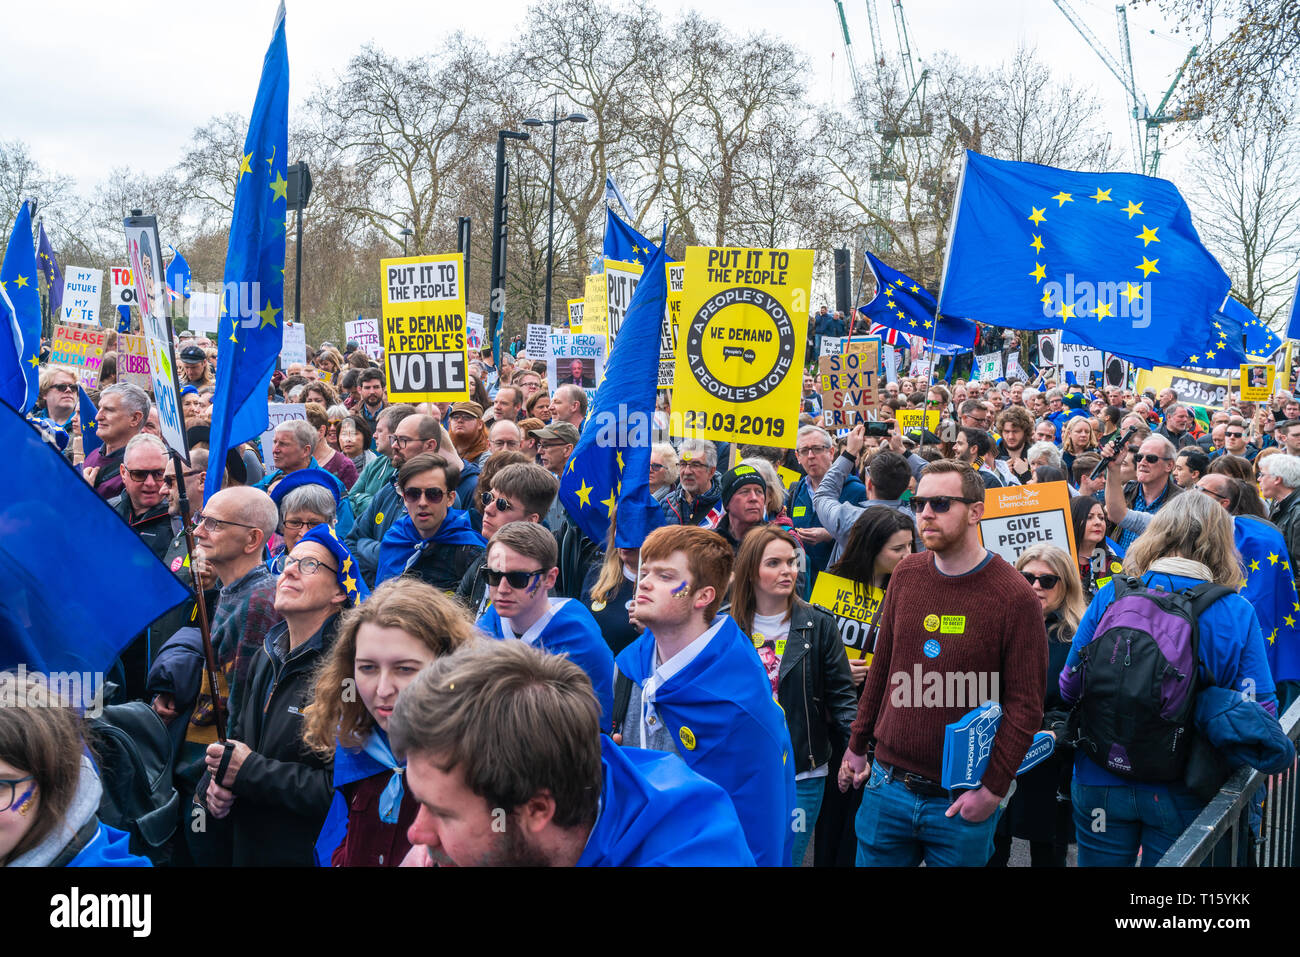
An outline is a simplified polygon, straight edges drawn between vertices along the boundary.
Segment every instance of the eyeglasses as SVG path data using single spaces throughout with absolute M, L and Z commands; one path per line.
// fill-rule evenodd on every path
M 1230 438 L 1239 439 L 1244 437 L 1245 432 L 1225 432 L 1225 438 Z
M 1135 463 L 1143 463 L 1154 464 L 1161 461 L 1170 461 L 1170 459 L 1154 454 L 1134 454 Z
M 35 780 L 34 776 L 29 775 L 21 778 L 11 779 L 0 779 L 0 812 L 6 811 L 13 807 L 17 794 L 17 786 L 24 783 Z M 25 804 L 35 786 L 26 789 L 23 793 L 20 800 Z
M 50 385 L 50 390 L 54 390 L 71 393 L 76 392 L 78 387 L 76 383 L 59 383 Z
M 303 519 L 286 519 L 281 523 L 285 528 L 296 532 L 306 527 L 313 527 L 319 524 L 323 524 L 322 519 L 301 520 Z
M 824 453 L 830 451 L 831 447 L 830 445 L 817 445 L 819 446 L 807 447 L 795 450 L 797 455 L 808 455 Z
M 1211 489 L 1203 486 L 1196 485 L 1197 490 L 1221 501 L 1229 501 L 1228 497 L 1215 492 Z
M 404 449 L 409 443 L 422 441 L 418 437 L 393 435 L 390 441 L 393 446 Z
M 542 570 L 528 572 L 518 571 L 503 572 L 485 568 L 485 574 L 490 587 L 499 587 L 503 578 L 514 590 L 525 589 L 535 579 L 544 574 Z
M 490 440 L 489 445 L 496 450 L 514 450 L 519 448 L 520 444 L 520 440 L 510 439 Z
M 977 503 L 980 499 L 952 496 L 931 496 L 927 497 L 913 496 L 911 502 L 917 514 L 921 513 L 928 505 L 932 508 L 935 514 L 946 514 L 954 502 L 960 502 L 968 505 Z
M 700 462 L 685 460 L 681 462 L 680 467 L 682 469 L 694 471 L 706 471 L 714 468 L 701 460 Z
M 649 472 L 652 474 L 664 470 L 665 466 L 659 463 L 655 463 L 651 462 L 649 466 Z
M 1022 572 L 1023 576 L 1031 587 L 1037 582 L 1046 590 L 1052 590 L 1061 580 L 1060 576 L 1052 574 L 1048 574 L 1035 576 L 1034 574 L 1027 572 Z
M 496 507 L 499 512 L 509 511 L 512 507 L 510 502 L 506 498 L 500 497 L 496 497 L 490 492 L 480 492 L 480 500 L 484 509 L 491 505 L 495 502 Z
M 304 576 L 309 576 L 315 573 L 319 568 L 323 567 L 336 575 L 338 570 L 320 560 L 311 557 L 297 558 L 288 555 L 282 554 L 274 562 L 275 571 L 279 574 L 283 574 L 291 567 L 296 565 L 299 573 Z
M 126 473 L 135 483 L 142 483 L 151 478 L 156 482 L 162 482 L 164 477 L 165 469 L 131 469 L 127 468 Z
M 416 503 L 423 497 L 430 503 L 435 505 L 441 502 L 446 494 L 446 490 L 436 487 L 423 488 L 415 487 L 408 487 L 401 490 L 402 498 L 409 503 Z
M 169 487 L 174 487 L 176 484 L 176 480 L 174 475 L 168 474 L 170 475 L 165 475 L 163 481 Z M 199 470 L 189 470 L 182 473 L 182 478 L 188 478 L 200 474 L 204 474 Z
M 193 516 L 193 520 L 196 527 L 202 525 L 205 530 L 210 533 L 215 533 L 220 531 L 224 526 L 229 525 L 255 530 L 256 526 L 225 520 L 219 519 L 205 515 L 200 511 Z

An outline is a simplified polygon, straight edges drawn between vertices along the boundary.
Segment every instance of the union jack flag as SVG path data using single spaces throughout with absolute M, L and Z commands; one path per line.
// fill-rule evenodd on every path
M 905 347 L 910 344 L 910 338 L 907 334 L 873 321 L 869 329 L 868 335 L 881 336 L 884 343 L 897 347 L 901 346 Z

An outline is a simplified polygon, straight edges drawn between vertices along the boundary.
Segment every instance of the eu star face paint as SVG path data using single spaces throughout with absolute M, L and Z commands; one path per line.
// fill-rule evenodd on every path
M 686 581 L 682 581 L 681 583 L 673 588 L 670 593 L 671 596 L 676 599 L 684 599 L 688 597 L 689 587 L 689 583 Z

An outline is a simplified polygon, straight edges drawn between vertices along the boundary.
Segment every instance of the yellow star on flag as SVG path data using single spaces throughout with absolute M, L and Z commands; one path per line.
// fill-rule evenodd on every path
M 1142 270 L 1144 274 L 1144 278 L 1148 277 L 1151 272 L 1160 273 L 1157 267 L 1158 259 L 1150 260 L 1143 256 L 1143 263 L 1134 267 L 1134 268 Z
M 24 288 L 28 285 L 28 281 L 26 277 L 22 275 L 18 275 L 15 280 L 18 288 Z
M 277 308 L 268 300 L 266 307 L 257 314 L 263 318 L 259 329 L 264 328 L 268 325 L 274 327 L 277 325 L 276 320 L 276 316 L 281 310 Z
M 905 285 L 905 281 L 903 279 L 899 279 L 895 281 L 895 285 L 901 287 Z
M 1114 316 L 1112 304 L 1103 302 L 1098 305 L 1094 312 L 1100 322 L 1102 317 L 1112 317 Z
M 39 365 L 39 360 L 37 355 L 33 353 L 28 360 L 29 365 L 35 368 Z
M 1268 637 L 1269 644 L 1274 644 L 1276 639 L 1277 629 L 1275 628 Z
M 1067 202 L 1073 202 L 1072 194 L 1066 193 L 1062 191 L 1050 198 L 1054 199 L 1058 201 L 1058 208 L 1062 207 Z
M 1072 304 L 1062 304 L 1060 313 L 1060 317 L 1063 323 L 1069 319 L 1075 317 L 1075 306 Z
M 1035 269 L 1031 271 L 1029 275 L 1033 276 L 1036 280 L 1036 283 L 1041 282 L 1045 277 L 1045 267 L 1040 263 L 1036 263 Z
M 1141 233 L 1134 237 L 1144 240 L 1144 248 L 1151 242 L 1159 242 L 1160 240 L 1156 234 L 1159 227 L 1154 228 L 1148 227 L 1144 225 Z
M 1278 560 L 1278 555 L 1275 553 L 1270 553 L 1268 558 L 1270 565 L 1276 565 Z
M 1290 615 L 1288 615 L 1283 617 L 1288 627 L 1295 627 L 1295 619 Z
M 1130 282 L 1128 282 L 1126 290 L 1120 294 L 1125 296 L 1131 306 L 1133 299 L 1142 299 L 1141 287 Z
M 909 320 L 909 327 L 915 328 L 918 324 L 914 319 L 913 320 Z
M 251 159 L 254 153 L 250 152 L 247 154 L 243 154 L 239 168 L 237 172 L 237 183 L 242 180 L 242 175 L 246 173 L 251 173 Z
M 889 286 L 885 286 L 884 293 L 887 298 L 892 298 L 893 294 L 893 289 Z
M 919 293 L 919 285 L 914 284 L 909 287 L 911 292 L 915 293 Z
M 927 320 L 924 324 L 924 328 L 928 329 L 932 328 L 933 324 L 931 321 Z
M 1031 206 L 1032 212 L 1028 219 L 1040 225 L 1045 219 L 1045 214 L 1044 216 L 1045 209 L 1033 208 Z
M 594 489 L 587 484 L 584 477 L 579 488 L 575 491 L 580 502 L 580 506 L 590 506 L 589 496 Z
M 1051 293 L 1048 289 L 1039 300 L 1046 305 L 1050 305 L 1051 299 Z
M 612 488 L 608 497 L 609 498 L 601 500 L 600 504 L 606 505 L 608 514 L 611 519 L 617 503 L 616 495 Z
M 1111 201 L 1111 189 L 1102 190 L 1099 186 L 1097 191 L 1098 192 L 1089 198 L 1093 198 L 1098 203 L 1105 201 Z
M 1252 560 L 1250 564 L 1250 571 L 1258 571 L 1260 567 L 1258 560 Z
M 621 473 L 625 469 L 624 462 L 622 455 L 620 450 L 616 454 L 616 459 L 618 467 L 618 471 Z
M 272 190 L 274 195 L 274 199 L 286 199 L 287 182 L 278 171 L 275 178 L 269 185 Z
M 1207 360 L 1214 360 L 1216 353 L 1212 351 L 1207 351 L 1206 356 Z
M 1199 356 L 1195 355 L 1190 355 L 1188 358 L 1188 363 L 1194 365 L 1200 362 Z
M 342 568 L 343 571 L 346 575 L 350 570 L 352 563 L 352 558 L 346 558 L 343 563 Z
M 354 578 L 349 575 L 345 577 L 344 582 L 345 589 L 348 591 L 356 591 L 356 582 Z
M 1134 203 L 1130 200 L 1128 204 L 1124 209 L 1130 220 L 1135 215 L 1143 215 L 1142 203 Z
M 1044 246 L 1039 235 L 1034 235 L 1033 240 L 1030 244 L 1037 252 L 1042 253 Z

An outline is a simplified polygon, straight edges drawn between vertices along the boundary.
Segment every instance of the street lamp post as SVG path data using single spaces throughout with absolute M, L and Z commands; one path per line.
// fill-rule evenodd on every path
M 486 331 L 486 340 L 492 344 L 494 365 L 500 365 L 500 330 L 504 320 L 505 305 L 504 296 L 506 261 L 506 243 L 508 208 L 505 198 L 508 182 L 508 167 L 505 157 L 505 140 L 527 141 L 530 137 L 529 133 L 509 130 L 499 130 L 497 138 L 492 243 L 491 274 L 490 278 L 489 325 Z
M 535 118 L 524 119 L 523 125 L 537 127 L 549 124 L 552 128 L 548 239 L 547 263 L 544 308 L 545 324 L 550 327 L 552 318 L 552 294 L 555 182 L 557 130 L 559 124 L 565 122 L 586 123 L 588 118 L 581 113 L 572 113 L 563 117 L 558 116 L 558 95 L 553 101 L 553 116 L 549 121 Z
M 408 227 L 402 229 L 399 234 L 402 236 L 403 253 L 403 257 L 407 257 L 407 247 L 408 237 L 413 236 L 413 231 Z

